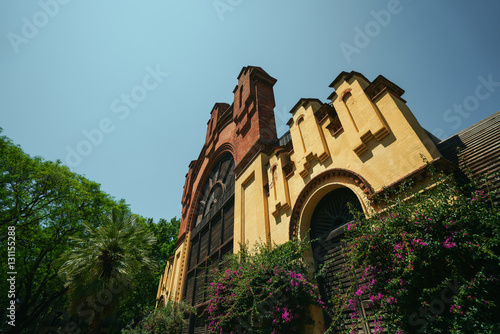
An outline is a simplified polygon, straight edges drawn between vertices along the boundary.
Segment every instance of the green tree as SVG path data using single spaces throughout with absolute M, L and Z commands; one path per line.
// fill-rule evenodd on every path
M 131 290 L 126 299 L 121 305 L 114 322 L 111 324 L 110 333 L 119 332 L 123 328 L 129 325 L 137 323 L 141 320 L 143 314 L 148 314 L 154 310 L 156 302 L 156 296 L 160 278 L 169 257 L 175 253 L 175 243 L 177 240 L 180 224 L 180 220 L 175 217 L 169 220 L 161 218 L 156 224 L 152 218 L 145 219 L 140 217 L 137 222 L 142 224 L 153 234 L 157 241 L 152 247 L 151 256 L 158 266 L 156 271 L 141 271 L 135 278 L 136 283 L 135 288 Z
M 70 310 L 74 313 L 78 313 L 89 325 L 89 330 L 97 332 L 105 325 L 104 321 L 116 313 L 126 297 L 130 287 L 134 287 L 137 277 L 141 273 L 154 271 L 156 269 L 154 259 L 150 256 L 151 247 L 155 244 L 156 240 L 151 232 L 142 224 L 137 223 L 135 217 L 125 210 L 113 210 L 106 221 L 97 228 L 85 223 L 85 235 L 74 239 L 76 245 L 63 256 L 65 261 L 60 270 L 60 274 L 64 277 L 69 288 L 70 304 Z
M 15 293 L 16 311 L 16 327 L 7 325 L 5 307 L 0 312 L 2 323 L 0 328 L 9 333 L 31 333 L 40 332 L 55 319 L 68 320 L 64 314 L 69 304 L 68 295 L 75 299 L 78 295 L 68 294 L 68 290 L 58 272 L 62 264 L 61 255 L 76 246 L 77 241 L 89 235 L 83 224 L 95 229 L 108 219 L 108 215 L 113 209 L 123 212 L 130 212 L 124 200 L 117 202 L 101 190 L 98 184 L 72 172 L 58 161 L 46 161 L 40 157 L 31 157 L 5 136 L 0 136 L 0 252 L 5 260 L 7 256 L 8 231 L 15 229 L 15 253 L 16 289 Z M 127 294 L 119 293 L 121 301 L 113 306 L 119 311 L 113 321 L 115 332 L 119 332 L 126 324 L 138 322 L 143 309 L 153 310 L 155 303 L 155 297 L 161 272 L 169 256 L 173 255 L 180 222 L 176 217 L 169 221 L 162 219 L 156 224 L 150 219 L 135 216 L 143 228 L 153 234 L 158 240 L 151 252 L 152 261 L 161 264 L 155 271 L 141 270 L 134 278 L 134 283 L 123 280 L 123 276 L 112 276 L 116 283 L 115 291 L 126 285 Z M 67 332 L 77 325 L 78 314 L 86 320 L 94 313 L 102 314 L 100 305 L 77 304 L 77 317 L 68 323 Z M 5 277 L 8 270 L 7 261 L 0 261 L 0 291 L 8 291 L 10 286 Z M 0 305 L 9 305 L 11 299 L 3 292 L 0 296 Z
M 174 255 L 175 251 L 175 244 L 177 240 L 178 235 L 181 221 L 176 216 L 168 221 L 162 218 L 157 222 L 159 223 L 154 223 L 152 219 L 148 219 L 147 223 L 150 229 L 153 233 L 157 239 L 157 243 L 153 247 L 153 255 L 159 265 L 158 280 L 169 258 Z
M 3 259 L 7 258 L 7 229 L 15 229 L 15 253 L 16 289 L 15 293 L 16 307 L 16 326 L 12 327 L 2 322 L 5 331 L 11 333 L 19 333 L 23 330 L 27 333 L 34 333 L 58 311 L 65 309 L 67 301 L 65 294 L 66 290 L 62 281 L 57 274 L 60 263 L 59 256 L 70 247 L 69 237 L 83 232 L 81 224 L 84 220 L 90 224 L 97 224 L 102 220 L 104 212 L 108 211 L 116 204 L 108 195 L 101 191 L 98 184 L 72 172 L 58 161 L 45 161 L 39 157 L 32 158 L 5 136 L 0 136 L 0 247 Z M 0 261 L 0 291 L 9 291 L 5 275 L 8 271 L 6 261 Z M 3 292 L 0 296 L 0 305 L 8 305 L 10 301 Z M 1 314 L 5 313 L 4 307 Z
M 149 312 L 139 324 L 133 328 L 129 329 L 124 329 L 120 332 L 123 334 L 143 334 L 166 333 L 179 333 L 186 324 L 187 322 L 187 315 L 195 312 L 193 307 L 183 302 L 179 303 L 170 302 L 167 303 L 165 307 Z

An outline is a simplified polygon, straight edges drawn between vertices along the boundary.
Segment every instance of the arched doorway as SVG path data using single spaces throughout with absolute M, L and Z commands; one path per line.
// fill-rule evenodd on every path
M 338 247 L 345 228 L 346 224 L 353 220 L 354 218 L 350 211 L 348 203 L 351 203 L 353 209 L 362 212 L 362 206 L 354 192 L 348 188 L 342 187 L 334 190 L 330 192 L 321 199 L 314 210 L 311 220 L 310 228 L 311 240 L 320 239 L 313 244 L 315 263 L 317 266 L 323 263 L 325 257 L 330 253 L 333 248 Z
M 350 188 L 342 187 L 333 190 L 328 193 L 319 201 L 314 210 L 311 218 L 310 231 L 310 236 L 313 241 L 312 246 L 316 270 L 324 265 L 325 275 L 318 280 L 320 290 L 323 300 L 329 301 L 336 292 L 335 288 L 339 286 L 338 284 L 340 279 L 340 286 L 342 290 L 347 289 L 358 282 L 352 280 L 352 276 L 344 270 L 343 265 L 345 261 L 344 256 L 344 252 L 342 240 L 347 224 L 354 221 L 354 216 L 350 210 L 363 212 L 362 206 L 356 194 Z M 370 324 L 364 324 L 359 329 L 359 333 L 371 333 Z M 326 311 L 324 315 L 326 327 L 330 327 L 331 321 Z M 359 304 L 361 309 L 362 315 L 366 316 L 367 312 L 361 300 Z M 350 318 L 350 313 L 348 310 L 344 316 L 347 323 Z

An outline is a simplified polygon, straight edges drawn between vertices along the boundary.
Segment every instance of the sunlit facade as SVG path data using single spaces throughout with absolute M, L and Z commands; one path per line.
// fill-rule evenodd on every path
M 483 134 L 487 132 L 489 140 L 499 141 L 499 113 L 484 120 L 481 128 L 470 128 L 445 141 L 440 141 L 422 128 L 402 97 L 404 90 L 380 75 L 373 82 L 356 72 L 341 72 L 330 85 L 333 91 L 328 98 L 331 102 L 325 103 L 317 99 L 302 99 L 290 110 L 289 131 L 278 139 L 275 126 L 273 85 L 277 81 L 259 67 L 244 67 L 239 75 L 232 105 L 217 102 L 211 111 L 206 138 L 198 158 L 189 164 L 182 200 L 182 220 L 175 255 L 170 258 L 161 278 L 157 299 L 157 308 L 171 300 L 184 300 L 197 307 L 201 314 L 208 298 L 205 287 L 210 281 L 209 271 L 226 266 L 222 260 L 225 254 L 238 251 L 240 243 L 251 246 L 258 240 L 280 244 L 289 240 L 295 235 L 317 239 L 306 256 L 314 269 L 322 264 L 326 254 L 334 254 L 339 251 L 345 225 L 352 219 L 347 203 L 368 215 L 382 209 L 372 201 L 372 196 L 411 177 L 421 183 L 427 182 L 424 159 L 440 169 L 452 170 L 457 162 L 455 148 L 461 145 L 466 151 L 475 144 L 488 145 Z M 202 316 L 192 316 L 185 333 L 207 333 L 206 324 Z M 311 308 L 315 324 L 307 333 L 322 333 L 328 322 L 321 311 Z M 492 160 L 489 164 L 498 168 L 498 147 L 493 147 Z M 325 282 L 319 282 L 323 294 L 332 293 Z M 368 323 L 358 330 L 367 333 L 371 332 L 372 325 Z M 481 162 L 474 166 L 481 173 Z M 472 152 L 468 158 L 476 157 Z

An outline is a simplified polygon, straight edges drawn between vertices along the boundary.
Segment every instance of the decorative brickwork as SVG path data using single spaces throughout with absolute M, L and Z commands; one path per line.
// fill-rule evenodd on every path
M 259 67 L 248 66 L 242 69 L 238 77 L 238 84 L 234 90 L 234 101 L 232 105 L 225 103 L 216 103 L 212 109 L 210 119 L 207 124 L 207 130 L 205 142 L 198 158 L 190 163 L 182 198 L 182 219 L 179 234 L 179 238 L 187 231 L 193 216 L 192 203 L 196 203 L 197 194 L 195 189 L 204 182 L 203 176 L 217 157 L 227 152 L 231 153 L 234 157 L 236 166 L 235 170 L 237 177 L 260 152 L 268 152 L 274 148 L 273 144 L 277 142 L 276 129 L 273 110 L 275 105 L 273 89 L 276 80 Z

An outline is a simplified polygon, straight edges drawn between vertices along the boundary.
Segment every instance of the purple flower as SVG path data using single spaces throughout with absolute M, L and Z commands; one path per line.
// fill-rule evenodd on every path
M 443 247 L 448 249 L 452 248 L 456 246 L 457 245 L 453 242 L 451 237 L 447 237 L 449 238 L 446 238 L 445 242 L 442 243 Z

